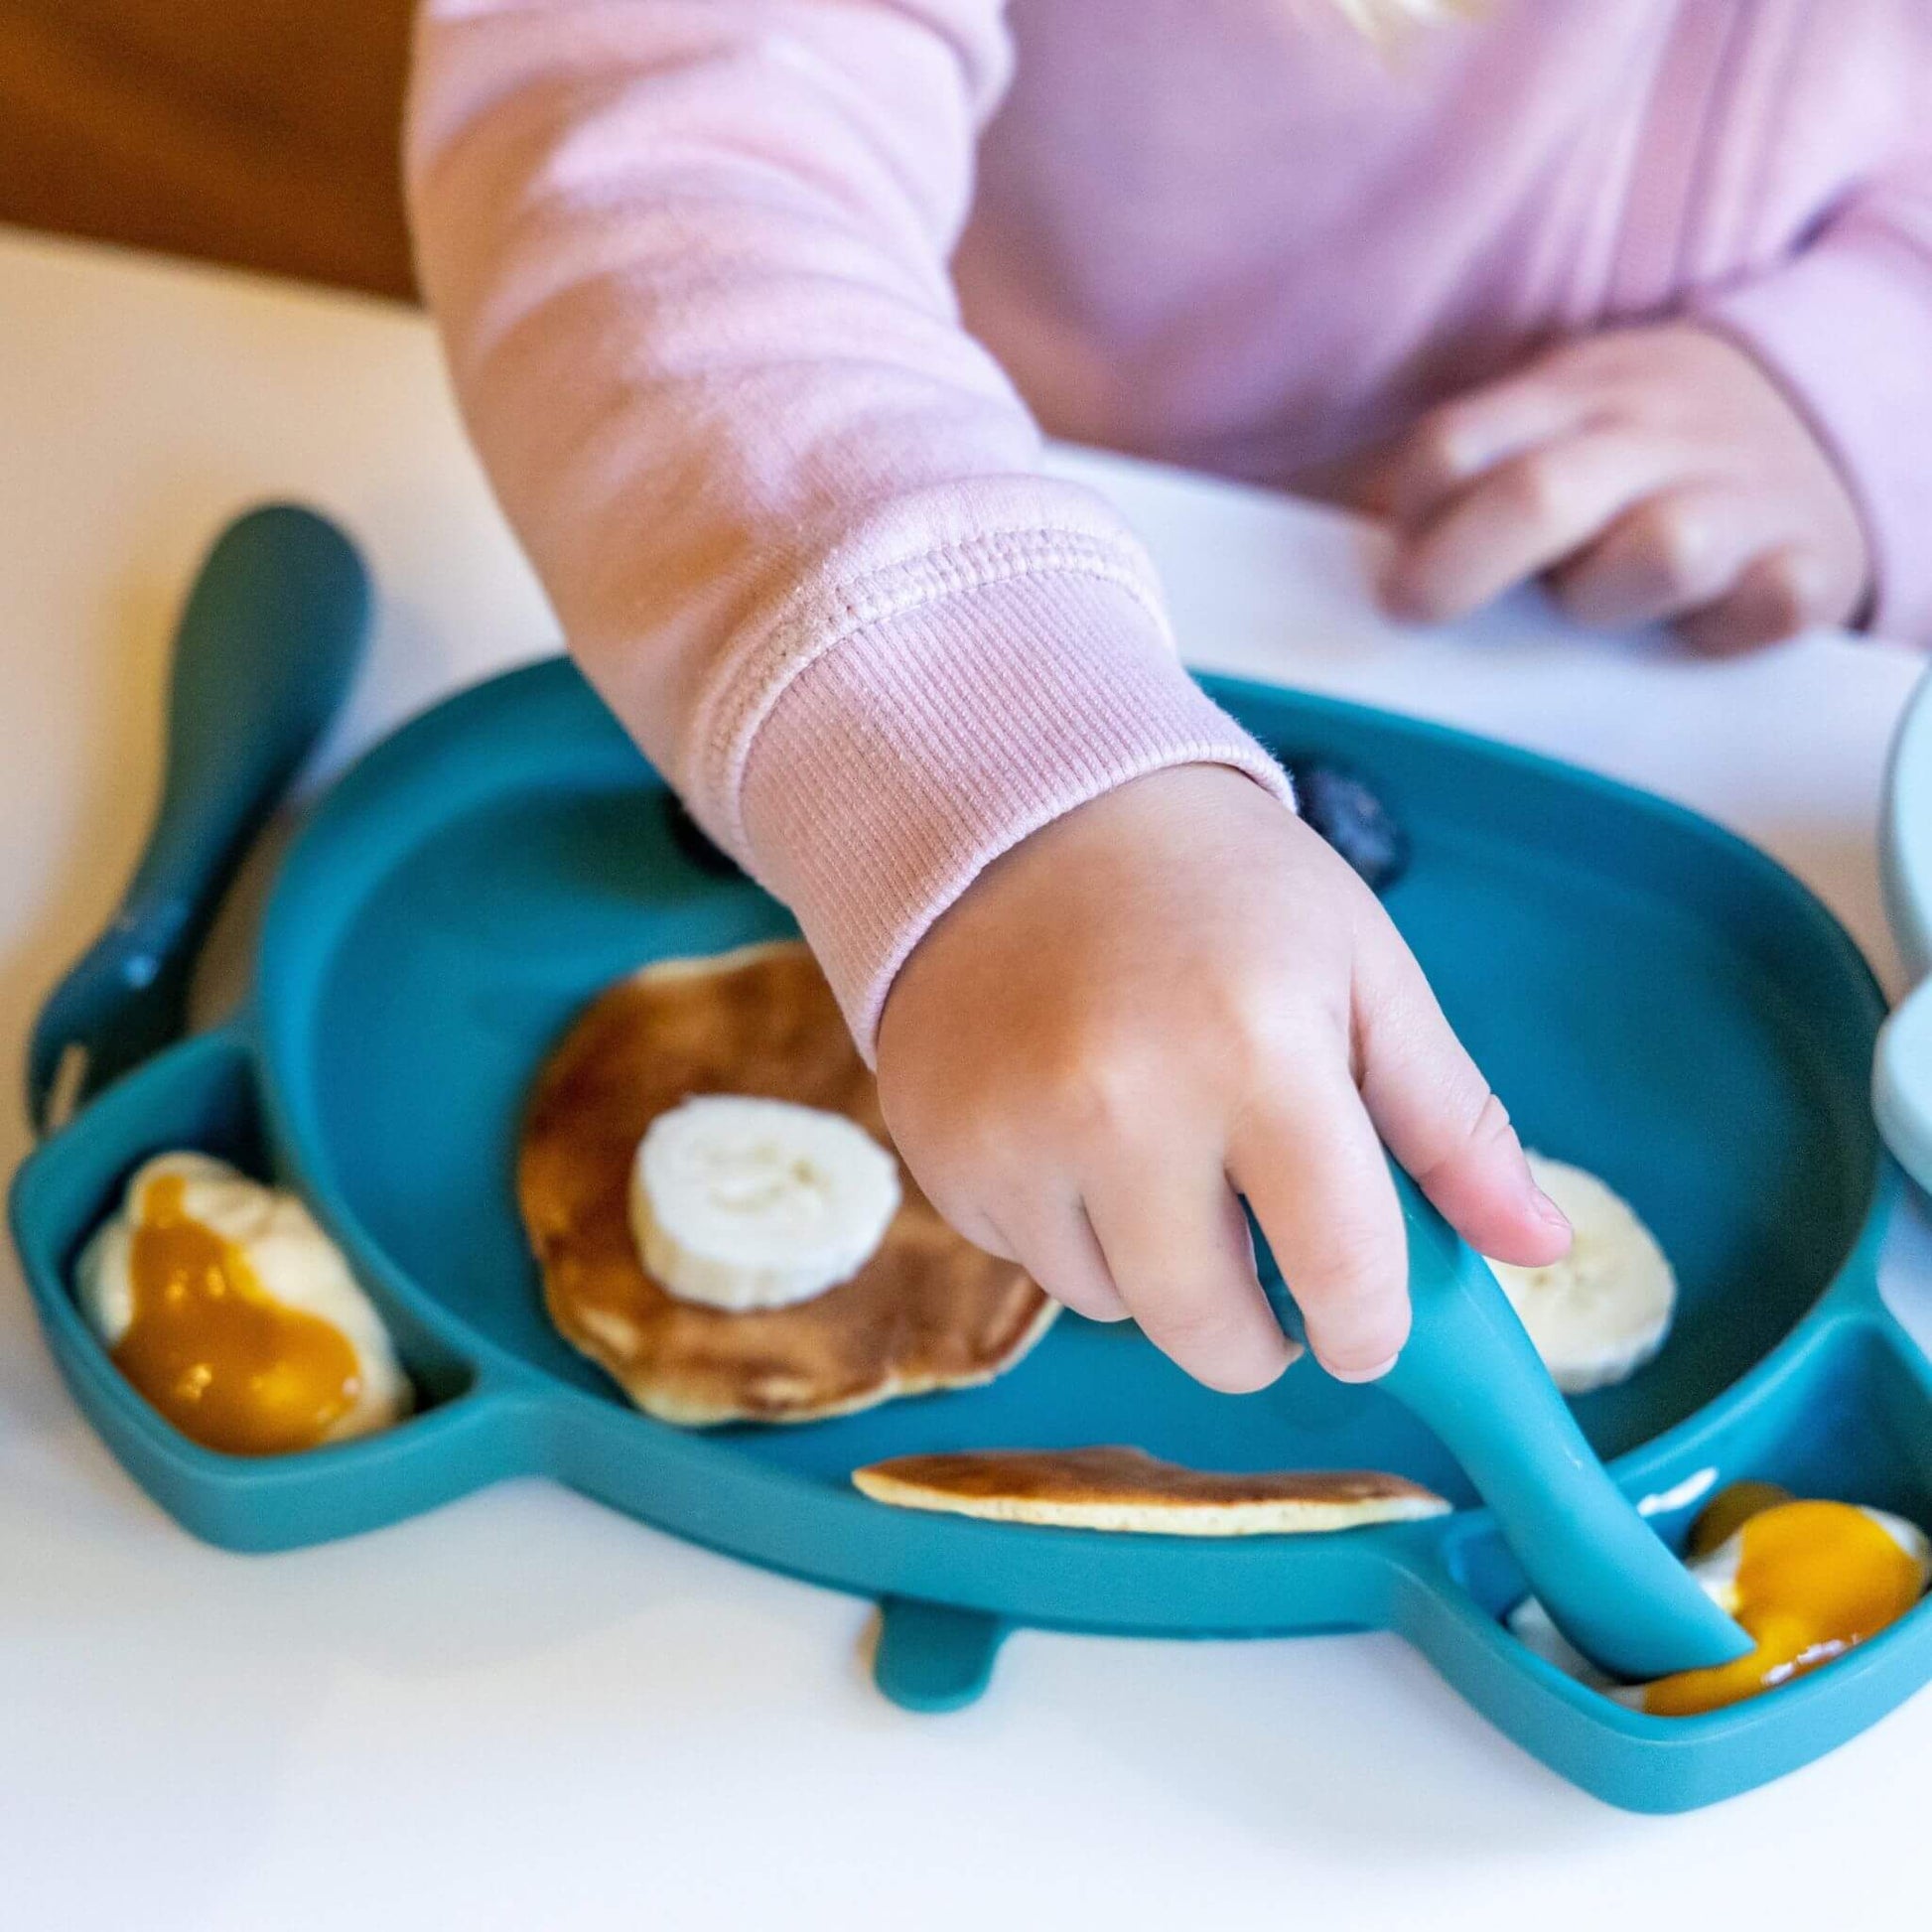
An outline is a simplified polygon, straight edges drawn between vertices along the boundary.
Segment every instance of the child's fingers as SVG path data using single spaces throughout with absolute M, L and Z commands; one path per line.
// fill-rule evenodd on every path
M 1240 1135 L 1230 1149 L 1230 1173 L 1253 1207 L 1306 1324 L 1310 1345 L 1328 1372 L 1343 1380 L 1370 1380 L 1387 1371 L 1406 1339 L 1409 1327 L 1406 1237 L 1384 1151 L 1338 1056 L 1330 1079 L 1320 1077 L 1310 1063 L 1294 1091 L 1284 1090 L 1244 1117 Z
M 1434 518 L 1450 498 L 1494 466 L 1585 427 L 1588 402 L 1577 388 L 1525 373 L 1457 398 L 1428 413 L 1403 439 L 1377 471 L 1376 497 L 1399 527 L 1411 530 Z
M 1295 1349 L 1270 1309 L 1257 1277 L 1245 1217 L 1219 1166 L 1202 1162 L 1199 1148 L 1179 1146 L 1116 1157 L 1105 1172 L 1090 1177 L 1086 1194 L 1087 1213 L 1121 1295 L 1150 1339 L 1196 1379 L 1226 1393 L 1250 1393 L 1272 1383 L 1295 1357 Z
M 1570 1223 L 1536 1184 L 1505 1110 L 1444 1016 L 1417 963 L 1391 927 L 1385 933 L 1365 935 L 1359 957 L 1361 1092 L 1369 1114 L 1392 1154 L 1471 1245 L 1486 1255 L 1521 1266 L 1544 1266 L 1568 1252 Z
M 1695 649 L 1717 655 L 1747 651 L 1784 639 L 1814 623 L 1841 621 L 1848 613 L 1843 607 L 1833 610 L 1830 583 L 1821 559 L 1802 546 L 1786 546 L 1759 557 L 1745 567 L 1721 599 L 1678 620 L 1677 630 Z
M 1017 1192 L 1003 1199 L 998 1218 L 999 1252 L 1023 1265 L 1037 1285 L 1065 1307 L 1089 1319 L 1110 1323 L 1127 1318 L 1130 1311 L 1119 1291 L 1085 1209 L 1076 1197 L 1023 1200 Z
M 1400 617 L 1439 621 L 1466 615 L 1510 588 L 1554 566 L 1599 532 L 1606 523 L 1667 481 L 1677 460 L 1660 440 L 1601 429 L 1546 443 L 1485 473 L 1403 544 L 1383 580 L 1383 600 Z
M 1616 519 L 1598 540 L 1554 572 L 1550 589 L 1560 605 L 1581 621 L 1607 627 L 1651 622 L 1714 604 L 1728 592 L 1766 542 L 1764 509 L 1734 487 L 1691 486 L 1657 492 Z

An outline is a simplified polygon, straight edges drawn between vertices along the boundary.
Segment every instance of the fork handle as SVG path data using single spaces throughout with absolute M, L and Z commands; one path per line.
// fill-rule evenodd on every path
M 366 635 L 371 607 L 370 579 L 353 544 L 333 522 L 296 504 L 276 503 L 248 510 L 215 539 L 191 590 L 176 633 L 168 708 L 165 779 L 156 821 L 115 925 L 149 978 L 186 973 L 248 847 L 343 701 Z

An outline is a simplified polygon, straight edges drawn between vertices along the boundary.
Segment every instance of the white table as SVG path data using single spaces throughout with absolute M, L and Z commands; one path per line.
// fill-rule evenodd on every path
M 1709 1813 L 1653 1822 L 1603 1809 L 1505 1744 L 1392 1638 L 1193 1645 L 1016 1635 L 985 1701 L 957 1717 L 915 1720 L 885 1705 L 865 1676 L 868 1606 L 699 1552 L 537 1482 L 511 1485 L 359 1542 L 263 1560 L 199 1547 L 146 1502 L 79 1421 L 49 1366 L 8 1254 L 0 1287 L 0 1923 L 30 1932 L 306 1932 L 306 1928 L 841 1927 L 1170 1927 L 1208 1912 L 1231 1926 L 1450 1927 L 1878 1923 L 1877 1900 L 1918 1894 L 1932 1774 L 1932 1695 L 1801 1775 Z M 340 516 L 367 547 L 383 592 L 373 659 L 325 766 L 452 685 L 551 644 L 555 627 L 461 440 L 425 324 L 403 310 L 22 237 L 0 241 L 0 1023 L 9 1050 L 4 1169 L 25 1149 L 11 1069 L 34 1001 L 108 907 L 140 837 L 154 781 L 162 655 L 175 605 L 202 544 L 232 507 L 269 492 L 298 492 Z M 1691 664 L 1646 644 L 1567 636 L 1530 600 L 1454 634 L 1398 633 L 1370 614 L 1361 586 L 1362 537 L 1339 519 L 1258 494 L 1111 461 L 1065 458 L 1119 499 L 1161 557 L 1187 648 L 1200 662 L 1323 687 L 1484 728 L 1676 794 L 1753 835 L 1822 891 L 1884 967 L 1871 836 L 1882 745 L 1918 665 L 1905 653 L 1824 637 L 1739 665 Z M 1909 1230 L 1891 1272 L 1900 1309 L 1932 1334 L 1932 1264 Z

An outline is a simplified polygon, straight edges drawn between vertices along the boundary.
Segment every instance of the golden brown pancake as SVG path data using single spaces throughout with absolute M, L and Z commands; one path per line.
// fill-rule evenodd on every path
M 1269 1471 L 1248 1474 L 1204 1471 L 1159 1459 L 1131 1447 L 1094 1447 L 1055 1450 L 974 1450 L 898 1457 L 856 1470 L 852 1480 L 863 1493 L 883 1503 L 1006 1522 L 1128 1532 L 1206 1536 L 1323 1532 L 1445 1514 L 1450 1505 L 1438 1494 L 1397 1475 L 1363 1470 Z
M 796 1422 L 849 1413 L 900 1396 L 985 1383 L 1019 1360 L 1050 1323 L 1057 1307 L 1016 1266 L 983 1253 L 947 1226 L 900 1162 L 901 1203 L 878 1250 L 854 1278 L 805 1303 L 742 1313 L 673 1299 L 641 1267 L 628 1218 L 628 1188 L 635 1150 L 651 1120 L 697 1094 L 747 1093 L 843 1113 L 889 1147 L 875 1081 L 858 1055 L 825 978 L 802 942 L 755 946 L 710 959 L 658 962 L 606 991 L 580 1016 L 538 1074 L 523 1126 L 516 1182 L 523 1221 L 543 1274 L 548 1312 L 566 1339 L 610 1372 L 639 1408 L 670 1423 Z

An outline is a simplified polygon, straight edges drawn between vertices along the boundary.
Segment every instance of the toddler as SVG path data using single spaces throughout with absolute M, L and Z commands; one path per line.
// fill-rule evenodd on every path
M 1134 1316 L 1184 1368 L 1229 1392 L 1271 1382 L 1291 1353 L 1259 1288 L 1239 1196 L 1251 1202 L 1332 1374 L 1381 1375 L 1407 1335 L 1404 1241 L 1384 1145 L 1480 1251 L 1525 1266 L 1560 1257 L 1569 1228 L 1532 1182 L 1514 1133 L 1378 903 L 1295 814 L 1284 773 L 1178 668 L 1148 561 L 1104 501 L 1039 470 L 1040 430 L 1356 502 L 1387 515 L 1399 541 L 1383 594 L 1407 618 L 1450 618 L 1531 577 L 1587 621 L 1672 621 L 1694 648 L 1740 650 L 1819 621 L 1932 631 L 1932 0 L 1497 0 L 1476 12 L 1382 4 L 1427 20 L 1384 42 L 1356 31 L 1375 0 L 428 0 L 420 21 L 407 167 L 421 273 L 473 435 L 588 675 L 713 836 L 796 912 L 877 1074 L 897 1145 L 947 1218 L 1088 1317 Z

